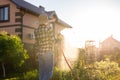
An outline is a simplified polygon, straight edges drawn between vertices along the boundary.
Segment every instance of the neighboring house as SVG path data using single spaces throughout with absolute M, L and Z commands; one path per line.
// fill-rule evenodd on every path
M 102 52 L 109 53 L 114 52 L 118 50 L 120 50 L 120 42 L 112 37 L 111 35 L 110 37 L 109 37 L 102 42 L 100 44 L 100 52 Z
M 58 18 L 56 13 L 54 12 L 56 11 L 45 11 L 44 7 L 40 6 L 41 7 L 37 7 L 23 0 L 0 0 L 0 31 L 5 31 L 9 33 L 7 34 L 14 35 L 18 35 L 22 40 L 25 45 L 25 46 L 27 49 L 31 50 L 32 46 L 29 45 L 33 45 L 35 41 L 34 38 L 34 30 L 37 26 L 38 28 L 39 15 L 42 13 L 47 13 L 49 20 L 53 27 L 54 27 L 55 32 L 56 36 L 62 29 L 66 28 L 70 28 L 72 27 Z M 28 51 L 30 52 L 32 51 Z
M 109 37 L 102 42 L 100 44 L 99 52 L 99 56 L 98 60 L 103 60 L 107 58 L 109 58 L 109 59 L 118 63 L 119 63 L 120 66 L 120 42 L 112 37 L 111 35 L 110 37 Z

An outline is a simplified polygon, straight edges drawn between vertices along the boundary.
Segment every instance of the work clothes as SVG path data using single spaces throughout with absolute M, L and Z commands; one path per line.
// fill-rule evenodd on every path
M 36 28 L 34 32 L 35 34 L 35 41 L 36 39 L 35 45 L 35 49 L 37 53 L 38 57 L 39 67 L 40 74 L 39 75 L 39 80 L 50 80 L 51 77 L 53 73 L 52 72 L 54 64 L 53 58 L 54 52 L 53 53 L 54 49 L 54 45 L 55 39 L 54 34 L 54 30 L 53 26 L 47 25 L 48 26 L 44 25 L 40 25 L 37 29 Z

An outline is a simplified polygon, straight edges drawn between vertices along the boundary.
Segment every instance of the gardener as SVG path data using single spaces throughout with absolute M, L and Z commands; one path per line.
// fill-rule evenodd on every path
M 37 51 L 39 66 L 39 71 L 40 69 L 39 73 L 40 72 L 39 76 L 39 80 L 50 80 L 51 77 L 53 73 L 54 59 L 53 61 L 54 46 L 53 46 L 55 41 L 54 32 L 53 24 L 52 26 L 50 22 L 49 22 L 47 14 L 41 14 L 39 17 L 39 26 L 36 30 L 35 28 L 34 34 L 35 32 L 35 40 L 36 40 L 35 44 L 35 48 Z

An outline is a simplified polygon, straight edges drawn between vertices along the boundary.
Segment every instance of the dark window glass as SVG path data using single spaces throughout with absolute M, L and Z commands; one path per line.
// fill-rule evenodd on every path
M 0 7 L 0 21 L 8 21 L 9 19 L 9 9 L 6 5 L 6 7 Z

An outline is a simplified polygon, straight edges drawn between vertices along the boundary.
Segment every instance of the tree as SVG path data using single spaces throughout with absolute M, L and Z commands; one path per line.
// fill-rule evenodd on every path
M 1 34 L 0 32 L 0 62 L 2 67 L 3 73 L 3 77 L 5 77 L 5 65 L 8 61 L 9 62 L 15 66 L 13 67 L 16 67 L 21 66 L 28 57 L 29 57 L 26 51 L 23 46 L 23 44 L 21 40 L 18 36 L 12 35 L 7 35 L 7 33 L 6 32 L 2 32 Z

